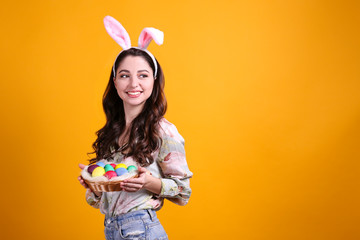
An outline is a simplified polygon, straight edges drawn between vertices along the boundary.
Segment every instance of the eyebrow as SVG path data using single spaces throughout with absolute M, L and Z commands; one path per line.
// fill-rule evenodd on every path
M 124 72 L 129 73 L 130 71 L 125 69 L 118 72 L 119 73 Z M 140 70 L 137 72 L 148 72 L 149 74 L 149 71 L 147 70 Z

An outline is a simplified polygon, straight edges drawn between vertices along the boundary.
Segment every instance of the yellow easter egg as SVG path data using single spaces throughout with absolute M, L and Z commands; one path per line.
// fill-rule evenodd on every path
M 94 169 L 92 173 L 92 177 L 94 177 L 103 176 L 105 173 L 105 169 L 102 167 L 98 167 Z
M 119 168 L 125 168 L 126 170 L 127 166 L 125 164 L 121 163 L 119 164 L 117 164 L 115 168 L 115 170 Z

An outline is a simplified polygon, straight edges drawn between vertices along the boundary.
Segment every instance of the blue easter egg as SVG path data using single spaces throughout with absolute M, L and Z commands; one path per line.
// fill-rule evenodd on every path
M 105 166 L 106 165 L 102 162 L 97 162 L 96 164 L 99 166 L 104 168 Z
M 128 173 L 127 169 L 123 168 L 118 168 L 114 171 L 116 171 L 117 176 L 120 176 L 126 173 Z

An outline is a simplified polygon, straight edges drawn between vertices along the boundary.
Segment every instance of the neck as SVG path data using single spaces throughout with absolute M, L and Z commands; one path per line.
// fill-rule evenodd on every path
M 144 104 L 137 106 L 132 106 L 124 105 L 125 118 L 126 122 L 126 126 L 128 127 L 131 123 L 141 112 L 144 106 Z

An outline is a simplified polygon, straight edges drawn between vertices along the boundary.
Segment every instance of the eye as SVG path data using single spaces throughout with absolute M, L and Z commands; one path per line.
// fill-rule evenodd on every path
M 140 73 L 139 78 L 147 78 L 149 76 L 146 74 L 141 74 Z
M 121 76 L 120 74 L 120 78 L 128 78 L 130 76 L 126 74 L 122 74 Z

